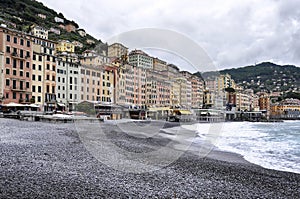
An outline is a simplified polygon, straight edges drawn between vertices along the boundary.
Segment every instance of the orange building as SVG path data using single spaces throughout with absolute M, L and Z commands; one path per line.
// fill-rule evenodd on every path
M 1 65 L 3 72 L 1 77 L 3 81 L 2 91 L 3 95 L 3 103 L 15 102 L 16 103 L 29 103 L 32 96 L 31 87 L 31 76 L 32 72 L 31 67 L 32 45 L 32 41 L 30 36 L 21 32 L 4 27 L 0 27 L 0 51 L 3 51 L 2 58 L 3 62 Z

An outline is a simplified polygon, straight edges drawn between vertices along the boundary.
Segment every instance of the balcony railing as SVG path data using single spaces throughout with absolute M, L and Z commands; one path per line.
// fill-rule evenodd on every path
M 30 89 L 31 88 L 21 87 L 23 88 L 20 87 L 16 87 L 12 86 L 9 88 L 13 91 L 20 92 L 31 92 Z
M 25 60 L 26 58 L 24 56 L 20 56 L 18 53 L 14 52 L 12 52 L 11 55 L 13 58 Z

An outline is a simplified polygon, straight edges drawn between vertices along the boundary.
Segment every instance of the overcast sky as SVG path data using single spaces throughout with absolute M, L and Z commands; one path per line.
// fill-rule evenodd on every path
M 85 29 L 88 33 L 105 42 L 112 37 L 128 31 L 144 28 L 153 28 L 170 30 L 183 35 L 198 44 L 207 54 L 218 69 L 229 68 L 255 64 L 265 61 L 272 61 L 278 64 L 293 64 L 300 66 L 300 1 L 296 0 L 195 0 L 186 1 L 178 0 L 163 0 L 157 1 L 135 0 L 122 1 L 118 0 L 38 0 L 58 12 L 62 12 L 66 18 L 76 21 L 81 28 Z M 149 52 L 154 56 L 155 51 Z

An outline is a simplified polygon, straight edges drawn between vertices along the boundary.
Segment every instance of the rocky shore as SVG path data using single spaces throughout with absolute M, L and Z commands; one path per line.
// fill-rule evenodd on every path
M 69 123 L 58 124 L 37 122 L 29 122 L 0 118 L 0 198 L 294 198 L 300 198 L 300 174 L 265 169 L 259 166 L 248 163 L 238 155 L 214 150 L 204 158 L 198 156 L 192 150 L 184 152 L 182 156 L 167 166 L 151 172 L 141 173 L 129 173 L 116 170 L 97 160 L 86 148 L 79 136 L 76 125 Z M 105 132 L 109 140 L 125 150 L 137 153 L 141 153 L 146 150 L 150 151 L 159 146 L 163 146 L 170 142 L 167 136 L 144 139 L 123 133 L 121 129 L 109 124 L 100 124 L 106 125 Z M 171 123 L 168 127 L 172 127 Z

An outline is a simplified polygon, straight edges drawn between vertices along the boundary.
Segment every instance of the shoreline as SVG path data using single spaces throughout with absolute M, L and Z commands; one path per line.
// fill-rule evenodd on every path
M 68 123 L 59 124 L 35 122 L 30 122 L 8 119 L 0 119 L 0 148 L 1 152 L 0 197 L 51 197 L 95 197 L 118 198 L 123 197 L 143 198 L 147 197 L 170 198 L 185 198 L 189 197 L 212 198 L 226 198 L 230 197 L 241 198 L 295 198 L 299 196 L 300 190 L 298 186 L 300 182 L 300 175 L 295 173 L 265 169 L 244 160 L 237 154 L 214 150 L 207 157 L 201 158 L 191 151 L 186 152 L 174 162 L 167 166 L 152 172 L 138 174 L 121 172 L 113 169 L 98 161 L 87 151 L 79 137 L 75 125 Z M 164 137 L 147 140 L 121 133 L 112 125 L 105 130 L 115 130 L 108 138 L 114 143 L 129 150 L 148 150 L 155 146 L 161 146 L 168 142 L 168 133 Z

